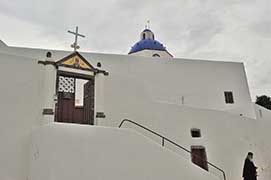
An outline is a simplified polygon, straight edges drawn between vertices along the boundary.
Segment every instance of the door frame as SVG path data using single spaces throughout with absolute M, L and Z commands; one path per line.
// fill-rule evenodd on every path
M 74 78 L 75 80 L 75 86 L 74 84 L 75 92 L 73 93 L 76 93 L 76 79 L 82 79 L 92 81 L 94 81 L 94 93 L 95 91 L 95 74 L 89 74 L 92 72 L 87 72 L 88 74 L 84 73 L 86 74 L 77 73 L 71 68 L 64 68 L 72 71 L 64 71 L 59 69 L 57 70 L 56 79 L 56 86 L 55 93 L 56 91 L 57 100 L 55 108 L 55 112 L 57 112 L 57 113 L 55 113 L 54 121 L 57 122 L 58 115 L 57 115 L 58 111 L 58 98 L 59 80 L 59 76 L 68 77 Z M 94 115 L 95 113 L 95 92 L 94 94 L 94 108 L 93 113 Z M 95 121 L 95 116 L 93 115 L 93 120 L 91 121 L 89 122 Z M 91 124 L 92 123 L 88 124 L 91 125 Z M 75 94 L 74 95 L 75 97 Z

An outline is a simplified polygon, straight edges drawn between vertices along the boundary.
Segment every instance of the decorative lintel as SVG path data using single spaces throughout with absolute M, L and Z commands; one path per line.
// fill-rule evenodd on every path
M 48 65 L 52 65 L 56 67 L 56 62 L 50 61 L 44 60 L 46 61 L 38 61 L 38 64 Z
M 104 70 L 96 69 L 95 70 L 95 74 L 103 73 L 105 76 L 108 76 L 109 74 L 110 73 Z

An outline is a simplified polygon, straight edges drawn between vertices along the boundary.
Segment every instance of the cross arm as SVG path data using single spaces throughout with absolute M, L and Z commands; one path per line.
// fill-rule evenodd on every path
M 68 31 L 68 32 L 77 36 L 84 37 L 85 39 L 85 36 L 81 34 L 73 32 L 69 30 Z

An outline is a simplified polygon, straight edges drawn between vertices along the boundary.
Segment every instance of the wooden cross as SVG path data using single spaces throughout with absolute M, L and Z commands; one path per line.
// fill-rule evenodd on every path
M 85 38 L 85 36 L 81 34 L 78 33 L 78 26 L 76 26 L 76 30 L 77 31 L 73 32 L 69 30 L 68 29 L 68 33 L 70 33 L 74 35 L 75 35 L 75 41 L 71 46 L 74 50 L 75 51 L 81 47 L 78 45 L 78 36 Z

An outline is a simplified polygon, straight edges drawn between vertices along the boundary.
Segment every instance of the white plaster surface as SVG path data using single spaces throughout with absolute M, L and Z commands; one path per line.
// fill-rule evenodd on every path
M 0 129 L 0 180 L 26 180 L 28 175 L 29 167 L 30 135 L 33 127 L 40 126 L 41 122 L 41 103 L 43 102 L 43 98 L 41 90 L 43 83 L 43 68 L 33 59 L 17 56 L 13 56 L 1 53 L 0 54 L 0 83 L 1 81 L 0 90 L 0 115 L 1 113 L 0 122 L 1 122 Z
M 7 47 L 7 46 L 1 39 L 0 41 L 0 46 L 3 47 Z
M 270 111 L 252 104 L 249 93 L 243 63 L 217 62 L 181 59 L 161 59 L 116 55 L 110 55 L 91 53 L 81 53 L 93 66 L 98 62 L 102 62 L 102 68 L 109 71 L 109 76 L 104 77 L 104 86 L 100 86 L 104 89 L 101 108 L 106 113 L 106 119 L 99 120 L 98 125 L 103 126 L 117 127 L 122 119 L 129 118 L 161 133 L 189 149 L 191 145 L 202 145 L 206 147 L 208 160 L 214 163 L 226 171 L 228 179 L 241 179 L 241 173 L 244 159 L 248 151 L 253 151 L 255 155 L 255 163 L 260 167 L 259 180 L 271 180 L 271 161 L 270 157 L 271 145 L 270 141 L 271 115 Z M 15 180 L 27 179 L 29 170 L 30 134 L 33 128 L 41 125 L 42 104 L 46 90 L 43 86 L 44 72 L 43 65 L 36 64 L 38 60 L 44 60 L 47 50 L 5 47 L 0 49 L 0 69 L 1 77 L 0 96 L 1 100 L 0 107 L 1 118 L 0 135 L 0 179 Z M 232 90 L 234 94 L 235 104 L 227 106 L 224 101 L 224 90 Z M 196 140 L 191 138 L 190 128 L 200 128 L 202 132 L 202 138 Z M 40 147 L 53 148 L 58 142 L 47 147 L 46 143 L 55 136 L 60 138 L 57 133 L 50 135 L 49 130 L 47 140 L 38 142 Z M 52 51 L 54 60 L 60 59 L 71 53 L 62 51 Z M 126 126 L 132 128 L 160 143 L 160 140 L 132 126 Z M 75 145 L 69 143 L 69 138 L 62 145 L 76 151 Z M 46 163 L 53 159 L 39 161 L 41 167 L 46 167 Z M 98 139 L 92 143 L 98 146 L 106 146 Z M 178 151 L 179 155 L 187 160 L 191 157 Z M 129 146 L 138 139 L 129 136 L 131 140 Z M 263 117 L 259 118 L 259 109 L 262 109 Z M 73 142 L 78 141 L 74 136 L 69 136 Z M 107 166 L 104 172 L 113 170 Z M 80 158 L 83 162 L 87 152 Z M 94 139 L 96 131 L 91 131 Z M 122 133 L 117 128 L 115 133 Z M 63 161 L 64 163 L 66 156 L 62 155 Z M 175 149 L 166 144 L 167 148 Z M 60 161 L 58 165 L 65 166 Z M 54 157 L 48 152 L 47 156 Z M 94 154 L 99 153 L 96 148 Z M 100 154 L 99 159 L 104 162 Z M 103 152 L 103 147 L 98 150 Z M 244 114 L 241 118 L 239 114 Z M 128 137 L 123 143 L 128 141 Z M 152 145 L 147 143 L 147 147 Z M 73 156 L 69 160 L 74 160 Z M 111 131 L 107 129 L 110 135 Z M 168 159 L 177 159 L 172 157 Z M 191 166 L 186 164 L 187 168 Z
M 137 179 L 146 180 L 152 179 L 161 180 L 169 179 L 176 180 L 184 179 L 195 180 L 213 180 L 217 178 L 202 170 L 190 162 L 164 148 L 134 131 L 114 128 L 97 127 L 93 126 L 60 124 L 56 123 L 37 129 L 33 134 L 31 157 L 31 180 L 72 180 L 76 179 L 85 180 L 139 180 Z
M 105 103 L 109 106 L 113 105 L 116 101 L 110 96 L 113 96 L 119 100 L 121 98 L 126 101 L 119 103 L 134 103 L 133 98 L 148 101 L 162 102 L 166 104 L 181 104 L 184 98 L 184 104 L 188 106 L 202 108 L 226 111 L 245 116 L 254 118 L 256 117 L 253 105 L 252 105 L 245 72 L 243 64 L 235 62 L 225 62 L 198 60 L 167 58 L 151 58 L 135 56 L 88 53 L 81 53 L 94 67 L 98 62 L 102 62 L 102 68 L 109 71 L 110 75 L 105 80 Z M 60 59 L 70 54 L 70 52 L 11 47 L 6 53 L 17 54 L 28 57 L 39 59 L 43 59 L 47 51 L 51 51 L 55 60 Z M 224 91 L 233 91 L 235 104 L 225 104 Z
M 263 107 L 256 104 L 254 106 L 257 118 L 258 119 L 263 121 L 267 121 L 267 123 L 271 121 L 271 110 L 269 110 Z
M 138 56 L 147 57 L 160 58 L 158 57 L 153 57 L 154 54 L 158 54 L 160 57 L 161 58 L 172 58 L 172 54 L 171 56 L 167 51 L 156 50 L 152 50 L 144 49 L 146 50 L 142 50 L 128 55 L 134 56 Z
M 271 160 L 270 158 L 271 144 L 269 139 L 271 135 L 270 129 L 271 127 L 271 119 L 269 118 L 260 120 L 259 118 L 257 120 L 230 114 L 226 112 L 202 109 L 181 106 L 160 104 L 153 104 L 152 108 L 156 110 L 144 111 L 147 107 L 146 105 L 142 104 L 136 108 L 137 112 L 132 115 L 122 114 L 123 117 L 128 117 L 137 122 L 168 137 L 169 138 L 188 149 L 193 145 L 200 145 L 206 147 L 207 156 L 208 160 L 224 170 L 225 170 L 228 179 L 237 179 L 241 178 L 244 159 L 249 151 L 255 152 L 255 162 L 259 169 L 259 180 L 269 180 L 271 177 Z M 161 139 L 154 136 L 145 131 L 143 131 L 135 126 L 127 124 L 124 127 L 132 128 L 143 134 L 148 136 L 159 143 L 161 143 Z M 190 132 L 191 128 L 197 128 L 201 129 L 202 138 L 197 139 L 192 139 Z M 178 150 L 174 147 L 166 143 L 166 147 L 167 147 L 175 151 L 185 158 L 190 159 L 188 154 Z M 107 123 L 117 125 L 119 121 L 114 122 L 108 119 Z M 217 170 L 211 168 L 212 173 L 219 174 Z
M 44 70 L 44 75 L 43 73 L 44 81 L 43 79 L 44 85 L 42 86 L 47 88 L 43 90 L 46 90 L 42 92 L 44 92 L 44 97 L 42 105 L 42 109 L 52 109 L 55 113 L 55 98 L 57 97 L 56 92 L 56 75 L 57 75 L 55 66 L 51 65 L 40 65 Z M 43 122 L 41 123 L 45 124 L 49 123 L 54 122 L 54 115 L 49 115 L 45 114 L 47 115 L 43 115 Z M 47 59 L 47 61 L 52 61 L 51 59 Z

